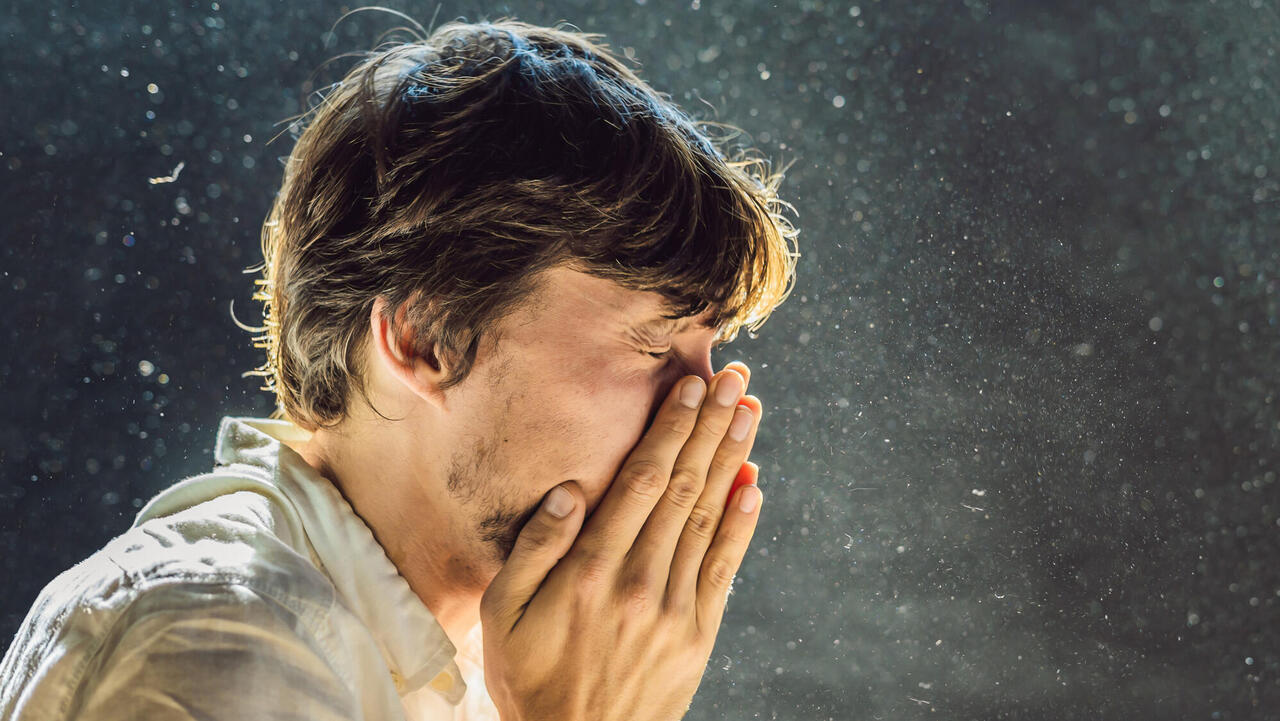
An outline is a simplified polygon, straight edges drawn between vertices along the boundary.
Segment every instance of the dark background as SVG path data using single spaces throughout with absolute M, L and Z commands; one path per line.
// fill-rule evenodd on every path
M 794 160 L 783 193 L 798 208 L 802 257 L 794 296 L 753 339 L 744 336 L 717 360 L 746 359 L 767 414 L 754 456 L 761 465 L 766 510 L 690 719 L 1280 718 L 1280 499 L 1277 482 L 1280 305 L 1277 8 L 1273 0 L 1057 2 L 680 2 L 442 3 L 437 20 L 514 17 L 539 24 L 567 20 L 638 57 L 646 77 L 700 117 L 738 124 L 779 164 Z M 347 7 L 331 2 L 20 1 L 0 9 L 0 307 L 4 307 L 0 459 L 0 637 L 7 643 L 42 585 L 128 527 L 137 508 L 162 486 L 207 469 L 220 416 L 267 414 L 271 401 L 244 372 L 262 360 L 228 310 L 251 326 L 260 319 L 246 268 L 259 262 L 258 230 L 278 182 L 289 135 L 269 143 L 311 90 L 335 79 L 343 60 L 308 81 L 326 57 L 371 46 L 397 20 L 365 12 L 326 32 Z M 435 5 L 390 2 L 428 24 Z M 182 164 L 177 182 L 149 185 Z

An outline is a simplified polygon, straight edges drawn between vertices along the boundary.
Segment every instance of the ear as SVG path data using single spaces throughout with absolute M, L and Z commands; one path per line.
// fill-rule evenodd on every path
M 408 303 L 402 304 L 395 314 L 394 325 L 382 316 L 387 304 L 385 298 L 377 297 L 373 305 L 370 317 L 370 332 L 375 351 L 375 358 L 406 390 L 442 410 L 446 409 L 444 392 L 439 388 L 446 372 L 434 351 L 434 345 L 421 349 L 415 349 L 411 332 L 404 322 Z

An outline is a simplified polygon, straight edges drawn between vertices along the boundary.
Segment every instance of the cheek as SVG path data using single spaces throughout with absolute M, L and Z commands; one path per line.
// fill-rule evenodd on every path
M 548 405 L 556 407 L 565 427 L 558 431 L 554 443 L 562 444 L 568 441 L 572 446 L 562 449 L 572 457 L 575 468 L 565 470 L 571 473 L 585 474 L 597 481 L 607 483 L 644 432 L 655 403 L 654 398 L 658 384 L 657 376 L 633 370 L 603 367 L 598 364 L 591 368 L 575 364 L 579 373 L 575 382 L 565 387 L 559 398 L 547 398 Z
M 656 405 L 654 398 L 657 384 L 655 378 L 637 375 L 615 377 L 611 386 L 602 390 L 593 398 L 585 412 L 598 425 L 599 443 L 598 449 L 603 463 L 600 471 L 605 482 L 611 481 L 614 476 L 647 429 Z

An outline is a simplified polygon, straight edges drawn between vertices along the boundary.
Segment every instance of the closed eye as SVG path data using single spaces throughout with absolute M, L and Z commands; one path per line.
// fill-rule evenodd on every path
M 672 350 L 670 348 L 660 352 L 646 351 L 646 354 L 654 358 L 659 360 L 667 358 L 671 354 Z

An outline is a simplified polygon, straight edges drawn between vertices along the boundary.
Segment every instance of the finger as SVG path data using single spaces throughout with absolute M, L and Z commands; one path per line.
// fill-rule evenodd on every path
M 758 482 L 759 472 L 759 466 L 752 462 L 748 461 L 744 463 L 734 479 L 728 494 L 726 495 L 721 515 L 729 510 L 733 501 L 735 495 L 740 488 L 746 485 L 751 485 Z
M 674 552 L 667 586 L 669 602 L 676 607 L 683 607 L 692 603 L 695 596 L 699 571 L 723 516 L 728 513 L 739 487 L 756 483 L 760 471 L 756 464 L 745 461 L 753 445 L 759 422 L 758 415 L 747 437 L 735 443 L 731 436 L 727 436 L 708 475 L 706 487 L 696 506 L 689 515 Z M 737 413 L 749 413 L 747 404 L 741 404 Z
M 568 551 L 581 528 L 585 505 L 582 492 L 574 482 L 570 481 L 554 488 L 545 496 L 542 504 L 522 529 L 507 560 L 484 593 L 481 600 L 481 618 L 486 621 L 486 632 L 492 628 L 504 634 L 513 629 L 526 607 L 550 572 Z
M 739 569 L 759 519 L 763 497 L 757 485 L 749 485 L 740 489 L 716 536 L 702 564 L 697 591 L 697 622 L 699 630 L 714 637 L 719 628 L 733 579 Z
M 698 376 L 689 376 L 674 385 L 649 428 L 624 463 L 622 468 L 586 524 L 574 549 L 585 558 L 593 558 L 599 563 L 620 563 L 631 547 L 645 521 L 667 488 L 675 458 L 693 430 L 698 418 L 698 408 L 706 390 L 705 383 Z M 682 391 L 688 391 L 690 395 L 682 397 Z
M 754 483 L 756 476 L 748 476 L 748 466 L 754 466 L 758 476 L 758 465 L 749 462 L 743 463 L 752 451 L 762 417 L 762 405 L 757 397 L 745 396 L 739 402 L 739 412 L 744 408 L 753 415 L 753 422 L 749 430 L 749 435 L 739 444 L 733 443 L 731 438 L 727 437 L 718 453 L 725 455 L 725 459 L 719 463 L 713 462 L 712 472 L 709 474 L 707 487 L 698 503 L 723 510 L 727 508 L 738 488 L 743 485 Z M 717 520 L 722 513 L 717 515 Z
M 731 426 L 736 413 L 751 413 L 747 410 L 737 410 L 743 387 L 743 380 L 737 372 L 730 369 L 716 375 L 713 379 L 707 399 L 700 410 L 696 427 L 674 463 L 668 487 L 646 522 L 635 542 L 628 561 L 637 572 L 649 579 L 660 588 L 666 588 L 672 560 L 682 530 L 690 519 L 690 515 L 705 488 L 709 469 Z
M 736 360 L 726 364 L 725 368 L 734 370 L 740 373 L 744 379 L 744 388 L 750 384 L 751 378 L 751 371 L 745 362 Z

